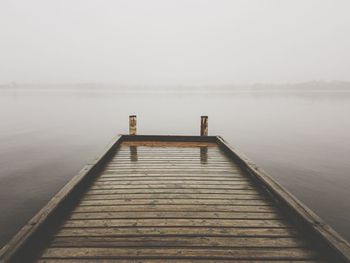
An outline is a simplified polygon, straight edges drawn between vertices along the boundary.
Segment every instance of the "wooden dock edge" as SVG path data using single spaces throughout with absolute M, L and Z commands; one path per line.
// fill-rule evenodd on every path
M 343 262 L 350 262 L 350 244 L 332 228 L 293 195 L 253 162 L 244 155 L 238 152 L 223 139 L 219 136 L 217 136 L 217 142 L 222 149 L 233 159 L 238 162 L 241 168 L 253 178 L 272 197 L 280 208 L 294 219 L 303 230 L 309 231 L 310 237 L 315 236 L 319 238 L 314 241 L 321 241 L 318 247 L 325 247 L 331 254 L 332 252 Z
M 192 136 L 150 135 L 120 135 L 109 145 L 103 153 L 90 164 L 87 165 L 76 175 L 18 232 L 0 251 L 0 263 L 17 262 L 24 262 L 17 259 L 19 256 L 28 255 L 32 252 L 30 246 L 34 243 L 37 247 L 41 236 L 46 234 L 50 226 L 57 223 L 54 217 L 66 211 L 73 205 L 72 199 L 84 190 L 84 186 L 88 184 L 96 175 L 114 151 L 124 141 L 181 141 L 204 142 L 216 142 L 227 155 L 239 164 L 241 168 L 249 174 L 260 186 L 264 190 L 273 198 L 280 208 L 293 217 L 295 221 L 302 224 L 304 229 L 310 232 L 310 236 L 316 236 L 320 246 L 326 248 L 338 258 L 342 262 L 350 262 L 350 244 L 344 239 L 334 230 L 290 193 L 256 165 L 242 154 L 238 152 L 223 139 L 219 136 Z M 65 206 L 70 202 L 69 207 Z

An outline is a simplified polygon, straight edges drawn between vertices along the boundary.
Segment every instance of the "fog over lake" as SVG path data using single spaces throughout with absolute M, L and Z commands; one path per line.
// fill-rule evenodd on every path
M 87 89 L 67 87 L 57 90 L 49 87 L 42 89 L 9 88 L 0 90 L 0 208 L 2 212 L 0 219 L 1 244 L 3 244 L 25 223 L 76 173 L 89 162 L 118 134 L 128 133 L 128 114 L 138 114 L 138 134 L 176 134 L 199 135 L 199 116 L 205 114 L 209 116 L 209 134 L 222 136 L 236 148 L 247 155 L 288 189 L 346 238 L 350 240 L 350 206 L 349 200 L 350 178 L 349 174 L 350 138 L 350 89 L 340 88 L 319 89 L 315 84 L 309 83 L 309 90 L 267 88 L 258 90 L 236 90 L 231 92 L 217 91 L 197 92 L 199 87 L 178 92 L 170 91 L 138 92 L 132 90 Z

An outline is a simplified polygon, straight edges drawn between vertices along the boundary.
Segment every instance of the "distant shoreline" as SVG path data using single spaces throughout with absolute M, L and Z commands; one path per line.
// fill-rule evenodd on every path
M 94 86 L 88 85 L 12 85 L 0 85 L 0 91 L 17 92 L 55 92 L 90 93 L 103 93 L 126 94 L 226 94 L 249 93 L 331 93 L 346 93 L 350 92 L 350 83 L 324 83 L 320 84 L 310 83 L 302 83 L 304 84 L 286 85 L 270 85 L 266 84 L 262 85 L 240 86 L 214 86 L 192 87 L 188 86 L 168 87 L 148 87 L 126 86 L 98 85 Z
M 78 92 L 99 93 L 136 94 L 218 94 L 228 94 L 258 92 L 270 93 L 269 92 L 277 93 L 302 92 L 300 93 L 309 92 L 325 93 L 334 92 L 350 92 L 350 82 L 335 81 L 331 82 L 308 82 L 293 84 L 264 84 L 242 85 L 226 85 L 186 86 L 158 86 L 124 85 L 102 84 L 93 83 L 73 84 L 16 84 L 16 83 L 0 85 L 0 91 L 19 91 L 48 92 Z

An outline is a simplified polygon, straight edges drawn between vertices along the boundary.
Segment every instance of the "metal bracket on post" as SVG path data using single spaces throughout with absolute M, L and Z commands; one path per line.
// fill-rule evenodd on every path
M 132 135 L 136 135 L 137 125 L 136 119 L 136 115 L 130 115 L 129 118 L 129 134 Z
M 200 135 L 203 136 L 208 136 L 208 116 L 201 116 L 201 120 Z

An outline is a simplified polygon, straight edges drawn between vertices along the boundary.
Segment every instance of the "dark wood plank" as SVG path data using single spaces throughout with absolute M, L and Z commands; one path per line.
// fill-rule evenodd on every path
M 56 237 L 50 244 L 51 247 L 201 247 L 224 248 L 251 248 L 255 247 L 260 248 L 264 247 L 277 248 L 296 248 L 307 247 L 307 243 L 295 237 L 263 237 L 259 238 L 251 237 L 247 238 L 239 237 L 183 237 L 179 236 L 165 237 L 147 237 L 141 236 L 139 237 L 92 237 L 88 238 L 76 237 Z
M 230 173 L 239 172 L 239 170 L 236 170 L 229 168 L 207 167 L 200 166 L 198 167 L 187 167 L 189 168 L 181 167 L 158 167 L 152 166 L 148 168 L 143 167 L 137 168 L 139 167 L 135 166 L 131 168 L 127 167 L 128 168 L 106 168 L 105 171 L 108 172 L 116 172 L 114 173 L 121 172 L 148 172 L 152 171 L 171 172 L 177 172 L 179 171 L 191 173 L 194 172 L 199 173 L 204 172 L 209 173 L 213 172 L 218 173 Z
M 121 157 L 121 156 L 109 163 L 110 166 L 120 166 L 124 165 L 125 166 L 129 165 L 133 163 L 136 165 L 146 165 L 157 164 L 162 165 L 166 164 L 181 165 L 192 164 L 205 167 L 206 165 L 210 166 L 211 165 L 217 165 L 228 166 L 231 168 L 236 169 L 240 168 L 236 164 L 232 163 L 227 163 L 227 161 L 218 157 L 210 156 L 211 157 L 203 156 L 188 156 L 184 155 L 172 156 L 151 155 L 150 156 L 142 155 L 132 155 Z
M 228 177 L 230 178 L 225 177 L 203 176 L 176 176 L 166 176 L 162 175 L 160 176 L 136 176 L 132 177 L 124 176 L 101 176 L 95 181 L 98 182 L 103 182 L 116 181 L 121 182 L 142 181 L 163 181 L 182 180 L 183 182 L 194 181 L 202 181 L 209 182 L 207 181 L 219 182 L 223 184 L 227 182 L 235 182 L 239 181 L 244 182 L 250 182 L 247 178 L 243 177 Z
M 240 260 L 228 259 L 230 260 L 218 259 L 213 260 L 211 259 L 189 259 L 191 260 L 185 259 L 137 259 L 136 263 L 195 263 L 235 263 L 266 263 L 270 261 L 254 260 Z M 96 263 L 96 259 L 60 259 L 54 258 L 56 259 L 39 259 L 36 263 Z M 273 263 L 326 263 L 322 260 L 296 260 L 298 261 L 290 260 L 274 260 Z M 97 262 L 102 263 L 114 263 L 117 261 L 114 259 L 101 259 Z M 130 263 L 130 259 L 118 259 L 117 263 Z M 131 261 L 134 262 L 136 261 Z
M 184 168 L 202 168 L 206 169 L 210 168 L 217 169 L 221 169 L 226 168 L 234 170 L 238 170 L 238 168 L 229 163 L 206 163 L 204 164 L 197 161 L 192 161 L 194 162 L 168 162 L 146 163 L 142 163 L 136 162 L 124 163 L 110 164 L 106 165 L 106 168 L 125 169 L 125 168 L 129 169 L 134 168 L 143 168 L 148 169 L 146 168 L 157 166 L 155 167 L 163 169 L 170 168 L 175 168 L 179 167 Z
M 220 181 L 208 180 L 210 181 L 202 180 L 188 180 L 174 179 L 172 180 L 135 180 L 131 181 L 127 180 L 119 181 L 110 180 L 106 181 L 96 180 L 93 186 L 102 185 L 136 185 L 170 185 L 207 185 L 232 186 L 241 185 L 248 186 L 252 186 L 252 183 L 248 181 Z
M 87 195 L 92 194 L 136 194 L 152 194 L 157 193 L 174 194 L 178 193 L 183 194 L 211 194 L 234 195 L 247 195 L 251 194 L 255 195 L 259 193 L 256 189 L 209 189 L 205 188 L 187 189 L 186 188 L 180 189 L 154 189 L 148 188 L 150 189 L 114 189 L 110 190 L 100 189 L 91 189 L 86 193 Z
M 118 178 L 122 177 L 123 178 L 127 177 L 131 179 L 135 178 L 146 177 L 162 177 L 183 178 L 188 176 L 200 178 L 200 177 L 221 178 L 225 178 L 234 180 L 235 179 L 247 179 L 247 177 L 243 175 L 243 174 L 239 172 L 235 173 L 202 173 L 204 172 L 198 173 L 188 173 L 184 172 L 172 173 L 165 173 L 167 172 L 162 173 L 158 172 L 131 173 L 117 173 L 109 172 L 111 173 L 104 172 L 102 172 L 99 178 Z
M 299 236 L 298 232 L 292 228 L 240 228 L 228 227 L 224 228 L 220 227 L 212 227 L 208 228 L 198 227 L 122 227 L 124 228 L 116 227 L 114 228 L 63 228 L 55 235 L 58 237 L 101 237 L 136 236 L 136 237 L 141 236 L 221 236 L 244 237 L 295 237 Z
M 243 174 L 239 171 L 235 171 L 229 170 L 223 171 L 215 170 L 211 171 L 203 169 L 201 170 L 186 170 L 182 169 L 172 170 L 166 170 L 164 171 L 160 170 L 156 170 L 149 169 L 145 170 L 123 170 L 125 171 L 119 170 L 105 170 L 103 174 L 127 175 L 135 175 L 139 174 L 144 175 L 151 175 L 162 174 L 166 175 L 170 174 L 183 175 L 187 175 L 191 174 L 196 175 L 218 175 L 222 176 L 226 175 L 231 176 L 237 175 L 241 175 Z
M 83 196 L 82 200 L 109 200 L 132 199 L 155 199 L 153 200 L 162 199 L 198 199 L 229 200 L 266 200 L 267 198 L 258 194 L 234 195 L 207 194 L 192 194 L 194 193 L 188 194 L 169 194 L 157 193 L 154 194 L 148 193 L 144 194 L 118 194 L 94 195 L 88 194 Z
M 202 205 L 196 204 L 198 205 L 140 205 L 118 206 L 79 206 L 74 209 L 74 212 L 115 212 L 119 211 L 120 212 L 145 211 L 154 212 L 159 211 L 157 212 L 164 211 L 191 211 L 195 212 L 199 211 L 206 212 L 215 212 L 213 211 L 220 212 L 271 212 L 276 211 L 274 207 L 268 206 L 242 206 L 224 205 L 226 206 L 220 205 Z
M 258 219 L 246 219 L 242 220 L 236 219 L 102 219 L 104 220 L 98 219 L 94 220 L 67 220 L 62 227 L 67 228 L 85 228 L 83 227 L 92 228 L 99 227 L 103 228 L 120 227 L 132 227 L 130 226 L 139 227 L 214 227 L 216 226 L 225 227 L 258 228 L 286 228 L 292 227 L 288 224 L 287 224 L 281 220 L 268 219 L 264 220 Z
M 109 200 L 111 199 L 103 200 L 82 200 L 79 205 L 82 206 L 119 206 L 124 205 L 122 206 L 139 205 L 218 205 L 247 206 L 270 206 L 273 204 L 265 200 L 234 200 L 212 199 L 197 199 L 191 198 L 193 199 L 123 199 Z
M 42 258 L 117 258 L 160 258 L 209 258 L 213 259 L 217 258 L 224 259 L 267 259 L 271 260 L 278 259 L 291 259 L 295 260 L 302 259 L 312 259 L 317 258 L 317 254 L 309 250 L 300 248 L 289 248 L 279 249 L 265 248 L 225 249 L 205 248 L 201 249 L 173 248 L 137 248 L 139 249 L 131 248 L 49 248 L 43 253 Z
M 237 190 L 247 190 L 256 189 L 252 186 L 248 185 L 218 185 L 196 184 L 168 184 L 164 183 L 166 184 L 154 184 L 132 185 L 116 185 L 112 184 L 106 185 L 95 185 L 95 184 L 89 189 L 94 190 L 98 190 L 111 189 L 109 190 L 118 189 L 213 189 L 218 190 L 216 189 Z
M 148 218 L 156 219 L 167 218 L 176 218 L 209 219 L 283 219 L 283 216 L 275 212 L 183 212 L 179 211 L 171 212 L 123 212 L 117 211 L 119 212 L 111 212 L 75 213 L 71 213 L 69 220 L 84 219 L 88 220 L 93 219 L 125 219 Z

